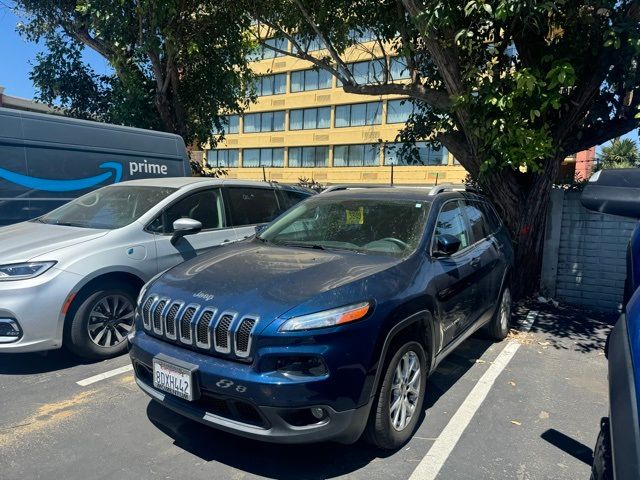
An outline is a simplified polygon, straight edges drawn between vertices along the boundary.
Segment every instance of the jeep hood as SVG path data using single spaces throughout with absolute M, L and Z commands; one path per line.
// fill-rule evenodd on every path
M 281 247 L 249 241 L 219 248 L 171 269 L 150 286 L 149 292 L 192 303 L 216 307 L 220 310 L 229 310 L 244 314 L 253 314 L 274 319 L 301 304 L 324 294 L 331 294 L 350 284 L 359 285 L 352 294 L 358 295 L 363 293 L 362 281 L 397 264 L 402 261 L 393 257 L 301 248 Z M 344 305 L 343 293 L 334 297 L 336 303 Z M 360 300 L 363 298 L 347 298 L 347 302 Z
M 52 253 L 56 250 L 86 242 L 93 239 L 101 237 L 108 233 L 108 230 L 101 230 L 46 224 L 35 222 L 25 222 L 0 228 L 0 264 L 27 262 L 41 256 Z M 55 255 L 45 260 L 56 260 Z

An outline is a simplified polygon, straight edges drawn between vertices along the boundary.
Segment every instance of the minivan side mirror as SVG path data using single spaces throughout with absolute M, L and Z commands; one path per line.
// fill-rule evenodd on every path
M 441 257 L 453 255 L 460 249 L 461 243 L 460 239 L 452 235 L 448 234 L 441 234 L 436 237 L 436 247 L 432 255 L 436 257 Z
M 182 218 L 175 221 L 173 225 L 174 232 L 171 238 L 171 244 L 174 245 L 178 242 L 179 239 L 185 236 L 199 233 L 202 229 L 202 222 L 189 218 Z

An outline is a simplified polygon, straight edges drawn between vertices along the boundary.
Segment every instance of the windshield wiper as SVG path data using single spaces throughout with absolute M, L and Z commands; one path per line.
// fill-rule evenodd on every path
M 314 244 L 299 242 L 284 242 L 281 244 L 282 246 L 293 247 L 305 248 L 312 249 L 325 250 L 327 249 L 323 246 L 318 244 Z
M 78 227 L 82 228 L 86 228 L 86 226 L 82 224 L 67 222 L 56 222 L 55 225 L 62 226 Z

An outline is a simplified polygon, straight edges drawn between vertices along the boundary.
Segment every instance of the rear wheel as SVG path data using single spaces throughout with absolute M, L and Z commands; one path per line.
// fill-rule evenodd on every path
M 594 451 L 594 458 L 592 467 L 591 480 L 614 480 L 611 452 L 610 434 L 609 419 L 605 417 L 601 421 L 601 428 Z
M 492 339 L 500 341 L 506 338 L 509 333 L 511 321 L 512 305 L 512 300 L 509 286 L 507 284 L 503 289 L 499 298 L 498 306 L 491 321 L 488 326 L 488 332 Z
M 410 341 L 402 345 L 387 364 L 378 393 L 375 400 L 365 432 L 365 439 L 376 447 L 387 450 L 397 449 L 409 440 L 415 429 L 422 412 L 422 406 L 424 401 L 427 372 L 425 351 L 419 342 Z
M 111 283 L 101 285 L 89 293 L 79 306 L 72 318 L 65 344 L 67 348 L 77 355 L 85 358 L 94 359 L 107 358 L 125 353 L 127 346 L 127 335 L 133 329 L 136 292 L 131 286 Z

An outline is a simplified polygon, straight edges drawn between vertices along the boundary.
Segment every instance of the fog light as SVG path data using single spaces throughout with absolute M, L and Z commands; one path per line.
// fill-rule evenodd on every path
M 326 412 L 325 411 L 323 408 L 315 407 L 310 409 L 312 414 L 316 419 L 321 420 L 325 417 Z
M 19 325 L 16 320 L 7 318 L 0 318 L 0 343 L 7 343 L 15 341 L 20 337 L 22 333 Z

